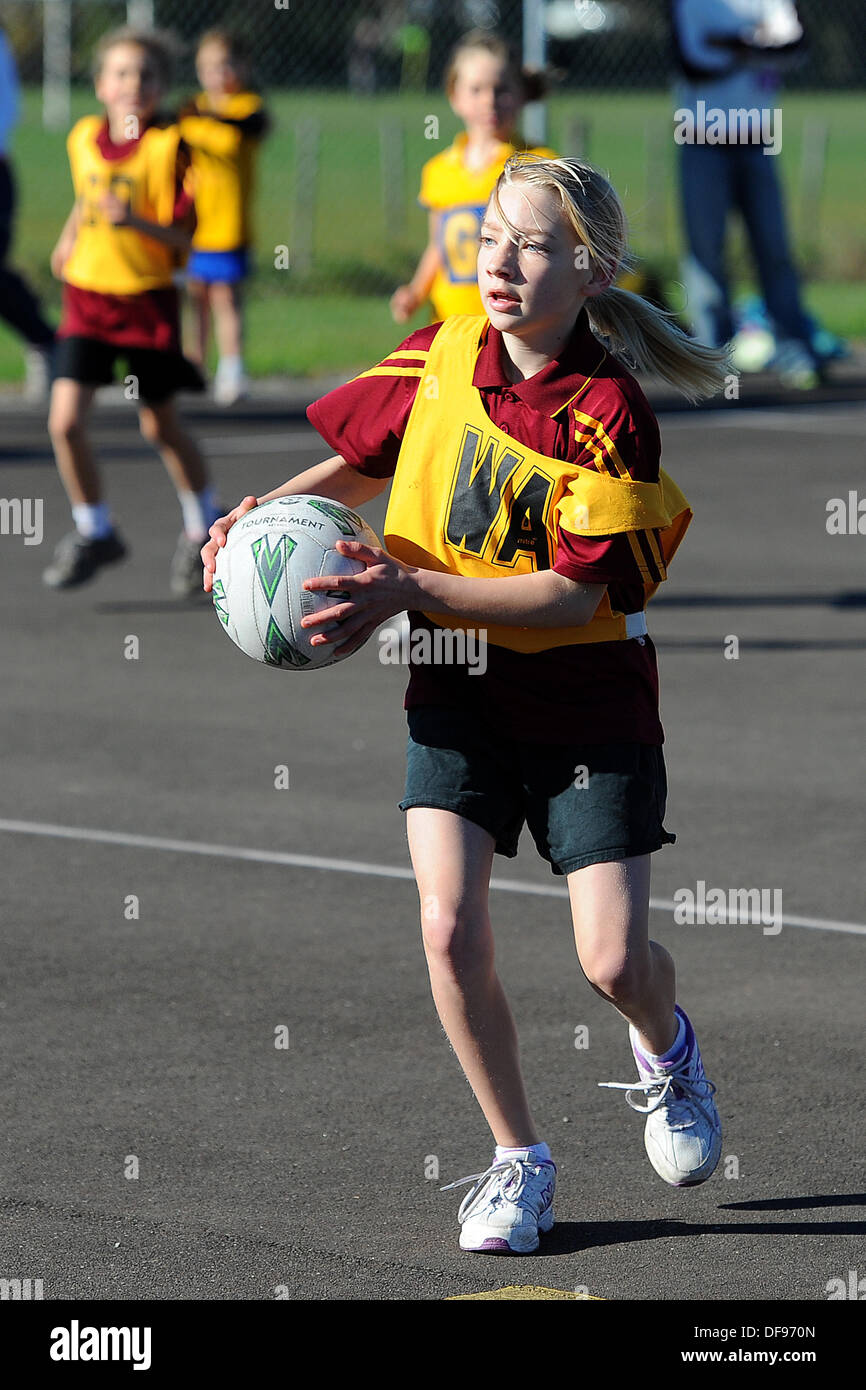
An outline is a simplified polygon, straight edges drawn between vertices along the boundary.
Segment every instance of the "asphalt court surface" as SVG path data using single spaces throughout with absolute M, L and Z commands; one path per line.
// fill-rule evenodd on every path
M 3 638 L 1 836 L 4 867 L 2 1045 L 6 1068 L 0 1136 L 0 1276 L 43 1279 L 45 1299 L 438 1300 L 528 1284 L 610 1300 L 826 1300 L 828 1281 L 866 1274 L 862 1099 L 864 933 L 866 922 L 863 889 L 863 696 L 866 674 L 866 588 L 862 536 L 827 534 L 827 501 L 861 490 L 865 405 L 838 402 L 662 415 L 665 466 L 693 502 L 697 519 L 648 618 L 659 652 L 674 846 L 654 856 L 653 900 L 664 905 L 683 887 L 779 889 L 786 923 L 775 934 L 754 923 L 675 925 L 669 906 L 653 910 L 653 933 L 676 957 L 681 1000 L 695 1021 L 725 1127 L 722 1164 L 707 1185 L 677 1192 L 657 1179 L 643 1152 L 641 1118 L 597 1082 L 634 1076 L 625 1027 L 579 975 L 562 889 L 524 836 L 517 861 L 497 860 L 493 905 L 501 972 L 517 1019 L 532 1106 L 559 1165 L 556 1226 L 537 1256 L 507 1260 L 461 1254 L 455 1215 L 463 1192 L 438 1189 L 490 1162 L 488 1131 L 442 1034 L 429 995 L 399 800 L 404 764 L 403 669 L 379 664 L 375 640 L 342 666 L 306 676 L 260 669 L 228 643 L 207 601 L 176 603 L 167 586 L 179 519 L 169 483 L 127 410 L 101 409 L 93 432 L 130 558 L 73 594 L 48 593 L 39 577 L 69 519 L 39 410 L 6 408 L 0 422 L 0 498 L 44 498 L 44 543 L 0 536 Z M 273 400 L 226 412 L 186 407 L 227 503 L 268 490 L 329 453 L 300 417 Z M 274 788 L 276 766 L 289 768 L 289 789 Z M 139 660 L 123 657 L 129 635 L 139 638 Z M 383 498 L 364 512 L 380 528 Z

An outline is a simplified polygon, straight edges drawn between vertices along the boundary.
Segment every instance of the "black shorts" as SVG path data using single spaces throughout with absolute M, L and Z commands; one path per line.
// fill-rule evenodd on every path
M 399 808 L 432 807 L 451 811 L 484 828 L 496 841 L 496 853 L 514 858 L 524 822 L 528 825 L 541 856 L 550 863 L 553 874 L 564 875 L 591 864 L 615 861 L 644 855 L 676 841 L 663 827 L 667 786 L 662 747 L 635 743 L 542 745 L 503 739 L 490 733 L 476 715 L 462 710 L 423 706 L 410 709 L 406 792 Z
M 178 391 L 202 392 L 206 384 L 199 370 L 179 352 L 121 346 L 81 336 L 58 337 L 53 368 L 53 378 L 68 378 L 85 385 L 98 386 L 111 384 L 115 378 L 115 365 L 119 357 L 125 359 L 128 369 L 127 375 L 137 378 L 137 394 L 130 399 L 155 404 L 162 403 Z

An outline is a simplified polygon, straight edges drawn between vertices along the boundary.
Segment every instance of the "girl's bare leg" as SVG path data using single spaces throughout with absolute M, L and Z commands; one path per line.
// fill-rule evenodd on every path
M 142 435 L 158 449 L 164 464 L 178 492 L 201 493 L 208 485 L 209 481 L 206 464 L 194 440 L 188 435 L 179 422 L 173 399 L 159 403 L 142 404 L 139 409 L 140 428 Z
M 668 952 L 648 936 L 650 855 L 620 861 L 593 865 L 567 875 L 578 957 L 585 976 L 597 993 L 610 1002 L 638 1031 L 642 1045 L 651 1053 L 662 1056 L 672 1045 L 678 1032 L 675 1013 L 676 983 L 674 962 Z
M 215 283 L 210 286 L 210 296 L 214 319 L 214 330 L 220 359 L 241 357 L 243 350 L 243 332 L 241 288 L 239 284 L 229 283 Z
M 52 387 L 48 421 L 48 428 L 60 476 L 71 506 L 101 502 L 101 484 L 99 474 L 86 432 L 86 421 L 96 388 L 67 378 L 57 378 Z
M 190 360 L 206 372 L 209 340 L 211 328 L 211 313 L 209 295 L 209 286 L 203 281 L 191 279 L 187 281 L 187 290 L 194 312 L 194 334 L 192 350 L 188 353 Z
M 494 967 L 494 947 L 487 900 L 495 840 L 480 827 L 451 812 L 430 808 L 410 808 L 407 812 L 407 833 L 421 904 L 423 938 L 434 1001 L 443 1026 L 499 1146 L 524 1147 L 539 1142 L 520 1071 L 517 1034 L 511 1012 Z

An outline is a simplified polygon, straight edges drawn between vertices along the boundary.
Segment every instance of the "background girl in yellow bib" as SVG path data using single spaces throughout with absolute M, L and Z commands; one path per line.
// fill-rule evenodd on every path
M 62 539 L 43 579 L 50 588 L 65 589 L 87 582 L 101 567 L 123 559 L 127 548 L 113 521 L 86 430 L 96 388 L 112 381 L 117 358 L 126 358 L 131 398 L 137 401 L 142 435 L 156 446 L 178 494 L 184 524 L 171 569 L 171 588 L 178 597 L 195 593 L 201 581 L 200 544 L 218 510 L 203 457 L 177 416 L 173 396 L 179 390 L 203 391 L 199 371 L 182 355 L 175 272 L 187 256 L 195 214 L 185 182 L 190 162 L 176 123 L 158 114 L 158 103 L 171 84 L 172 45 L 155 32 L 125 28 L 106 35 L 97 46 L 94 69 L 96 95 L 105 113 L 81 118 L 67 140 L 76 200 L 51 257 L 52 272 L 63 281 L 63 318 L 60 324 L 48 424 L 58 468 L 72 508 L 75 530 Z
M 206 367 L 212 315 L 219 358 L 214 384 L 214 398 L 222 405 L 232 405 L 245 394 L 247 387 L 243 361 L 243 327 L 242 282 L 248 274 L 252 235 L 251 216 L 257 148 L 270 126 L 261 95 L 249 88 L 249 66 L 243 41 L 235 34 L 215 28 L 200 37 L 196 53 L 196 70 L 203 89 L 180 113 L 180 128 L 192 154 L 192 180 L 197 219 L 187 271 L 187 286 L 196 310 L 194 359 L 202 369 Z
M 578 957 L 585 977 L 626 1019 L 639 1079 L 621 1086 L 646 1114 L 645 1147 L 657 1174 L 676 1187 L 701 1183 L 715 1170 L 721 1150 L 721 1125 L 691 1023 L 677 1002 L 674 962 L 648 932 L 650 854 L 673 840 L 663 827 L 666 786 L 654 687 L 655 720 L 641 725 L 641 689 L 656 660 L 644 626 L 611 628 L 615 593 L 628 594 L 637 620 L 688 522 L 688 505 L 660 469 L 657 425 L 639 387 L 606 344 L 657 372 L 691 398 L 717 391 L 723 382 L 722 354 L 692 342 L 637 296 L 611 287 L 626 250 L 625 217 L 615 191 L 593 167 L 578 161 L 517 157 L 507 163 L 482 224 L 477 276 L 486 317 L 453 319 L 414 334 L 383 363 L 310 407 L 309 416 L 338 454 L 268 494 L 320 493 L 359 508 L 395 478 L 385 527 L 390 554 L 351 542 L 341 548 L 368 567 L 342 584 L 350 597 L 304 623 L 309 627 L 340 622 L 340 632 L 315 637 L 349 653 L 393 613 L 408 610 L 413 627 L 471 625 L 487 633 L 487 669 L 460 674 L 444 665 L 412 671 L 407 698 L 410 730 L 405 810 L 432 990 L 440 1019 L 493 1134 L 497 1151 L 459 1209 L 463 1250 L 529 1254 L 552 1225 L 556 1167 L 532 1115 L 522 1078 L 514 1020 L 496 972 L 488 900 L 494 853 L 513 856 L 524 820 L 553 872 L 567 877 Z M 213 527 L 203 558 L 209 588 L 217 552 L 233 522 L 257 502 L 250 497 Z M 617 544 L 632 570 L 604 583 Z M 601 732 L 610 707 L 623 695 L 619 733 Z M 595 475 L 584 514 L 577 509 L 585 475 Z M 305 588 L 324 591 L 332 579 L 308 579 Z M 391 462 L 389 438 L 397 436 L 400 450 Z
M 503 39 L 481 30 L 469 33 L 455 46 L 446 75 L 446 93 L 453 110 L 466 127 L 450 147 L 430 160 L 423 167 L 419 203 L 428 211 L 429 241 L 411 282 L 397 289 L 390 303 L 395 322 L 405 323 L 429 297 L 435 320 L 451 314 L 482 313 L 476 275 L 479 229 L 484 210 L 507 158 L 526 147 L 514 134 L 523 104 L 541 96 L 545 87 L 540 75 L 523 73 Z M 549 156 L 554 152 L 540 147 L 533 152 Z

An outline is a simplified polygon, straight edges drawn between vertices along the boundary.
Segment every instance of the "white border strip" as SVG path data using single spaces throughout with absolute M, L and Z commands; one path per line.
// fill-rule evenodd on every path
M 0 833 L 21 834 L 121 846 L 131 848 L 197 855 L 230 860 L 263 863 L 318 870 L 414 881 L 414 874 L 410 868 L 241 847 L 35 822 L 0 819 Z M 491 878 L 490 887 L 494 890 L 548 897 L 568 898 L 566 886 Z M 866 925 L 785 914 L 782 925 L 840 932 L 866 936 Z M 671 900 L 651 897 L 649 905 L 652 910 L 672 912 L 677 905 Z
M 205 455 L 226 455 L 233 456 L 242 454 L 283 453 L 303 450 L 326 451 L 328 447 L 312 427 L 306 429 L 259 435 L 229 432 L 219 437 L 207 437 L 196 440 Z

